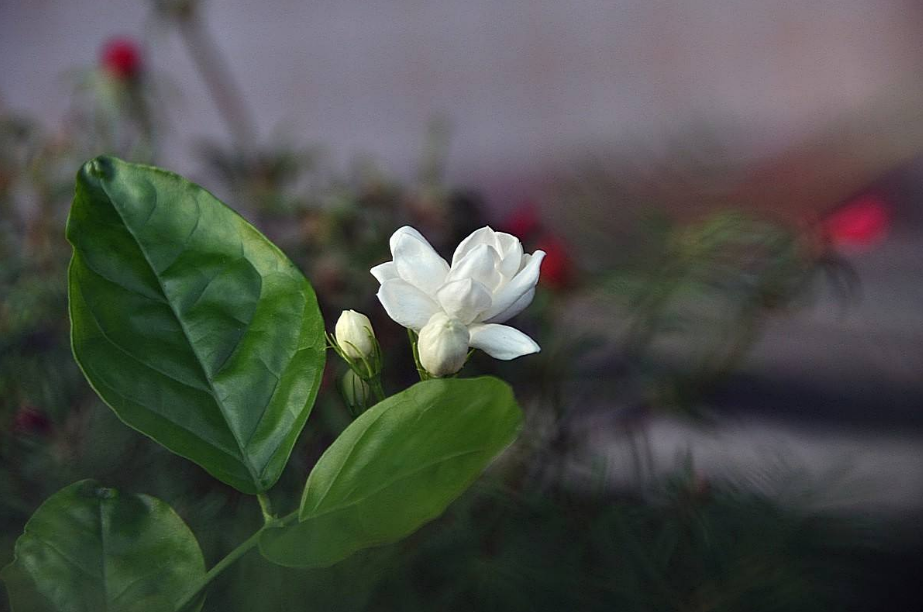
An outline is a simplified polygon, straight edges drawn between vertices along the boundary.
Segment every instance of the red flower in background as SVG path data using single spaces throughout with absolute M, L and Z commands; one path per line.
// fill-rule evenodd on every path
M 44 435 L 50 432 L 51 428 L 51 422 L 45 414 L 38 409 L 29 405 L 25 405 L 19 409 L 15 416 L 13 424 L 13 430 L 18 433 L 28 435 Z
M 101 51 L 101 65 L 108 73 L 121 80 L 136 80 L 140 74 L 142 69 L 141 51 L 138 44 L 132 39 L 125 37 L 118 37 L 111 39 L 104 44 Z
M 537 208 L 533 203 L 526 201 L 519 206 L 503 221 L 502 226 L 503 230 L 520 238 L 521 240 L 525 240 L 539 231 L 541 227 L 541 222 L 537 212 Z
M 861 250 L 867 250 L 875 246 L 885 238 L 889 230 L 891 219 L 891 209 L 885 199 L 875 194 L 867 194 L 854 199 L 841 206 L 822 220 L 822 231 L 825 238 L 834 246 L 851 248 Z
M 552 289 L 557 290 L 564 289 L 571 285 L 574 275 L 574 265 L 568 249 L 562 240 L 551 234 L 544 234 L 538 243 L 536 248 L 545 251 L 546 255 L 542 263 L 540 277 L 540 282 Z
M 566 245 L 558 236 L 544 230 L 537 207 L 534 203 L 527 201 L 518 206 L 501 224 L 502 230 L 517 236 L 525 242 L 537 238 L 536 248 L 544 251 L 546 254 L 541 266 L 539 282 L 543 285 L 553 290 L 560 290 L 569 287 L 574 280 L 575 272 L 574 262 Z

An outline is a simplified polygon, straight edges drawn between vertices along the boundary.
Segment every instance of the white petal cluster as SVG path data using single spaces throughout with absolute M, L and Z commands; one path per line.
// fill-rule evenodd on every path
M 525 334 L 502 323 L 522 311 L 533 299 L 544 252 L 539 250 L 526 255 L 517 237 L 485 227 L 475 231 L 459 244 L 449 265 L 415 229 L 404 226 L 391 235 L 390 246 L 393 260 L 372 268 L 371 272 L 381 284 L 378 297 L 390 317 L 401 325 L 420 332 L 420 359 L 424 359 L 423 335 L 426 331 L 427 346 L 455 347 L 447 353 L 453 357 L 443 370 L 456 365 L 462 336 L 459 325 L 468 333 L 464 352 L 470 347 L 481 349 L 496 359 L 508 360 L 539 351 L 539 346 Z M 437 335 L 447 333 L 451 336 L 437 342 Z M 426 327 L 432 322 L 431 331 Z

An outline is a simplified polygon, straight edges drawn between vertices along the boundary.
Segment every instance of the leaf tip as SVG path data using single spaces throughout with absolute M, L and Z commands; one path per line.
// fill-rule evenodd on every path
M 87 176 L 99 180 L 106 180 L 111 178 L 114 172 L 114 167 L 113 158 L 106 156 L 99 156 L 83 164 L 83 173 Z
M 97 487 L 93 492 L 95 497 L 99 499 L 104 500 L 114 499 L 118 496 L 118 492 L 116 489 L 104 487 Z
M 93 479 L 87 479 L 73 484 L 72 485 L 81 497 L 99 500 L 109 500 L 119 498 L 119 492 L 117 489 L 105 487 Z

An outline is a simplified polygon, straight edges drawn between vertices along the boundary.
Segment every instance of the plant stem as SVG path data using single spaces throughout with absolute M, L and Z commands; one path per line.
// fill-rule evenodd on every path
M 287 515 L 276 520 L 270 525 L 267 525 L 266 528 L 277 528 L 287 526 L 294 522 L 296 522 L 298 518 L 299 510 L 295 510 Z
M 272 512 L 271 500 L 270 500 L 266 492 L 257 493 L 257 497 L 261 510 L 265 526 L 274 520 Z
M 229 553 L 207 572 L 205 576 L 197 582 L 187 595 L 175 607 L 176 612 L 183 612 L 199 599 L 203 592 L 219 575 L 253 548 L 257 546 L 262 532 L 266 530 L 287 526 L 298 519 L 298 509 L 280 519 L 272 519 L 246 540 Z M 260 494 L 257 498 L 265 496 Z
M 370 381 L 370 385 L 376 399 L 376 402 L 380 402 L 384 400 L 386 396 L 381 383 L 380 376 L 374 376 Z
M 227 555 L 208 571 L 204 577 L 190 590 L 189 594 L 182 599 L 176 607 L 176 612 L 183 612 L 191 607 L 191 605 L 198 600 L 202 593 L 210 584 L 215 579 L 226 569 L 257 545 L 262 532 L 267 527 L 264 526 Z

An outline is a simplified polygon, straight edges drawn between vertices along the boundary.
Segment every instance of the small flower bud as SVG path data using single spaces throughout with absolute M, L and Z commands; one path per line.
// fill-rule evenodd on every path
M 370 386 L 351 369 L 348 368 L 340 380 L 340 391 L 343 399 L 347 406 L 353 414 L 360 414 L 366 410 L 370 404 L 371 390 Z
M 371 356 L 374 352 L 374 334 L 371 323 L 365 315 L 353 310 L 344 310 L 338 320 L 335 327 L 335 338 L 344 354 L 350 359 L 358 359 Z
M 440 377 L 457 373 L 463 366 L 467 358 L 470 336 L 468 328 L 459 320 L 440 312 L 433 315 L 420 332 L 418 340 L 418 351 L 420 363 L 429 374 L 436 377 Z

